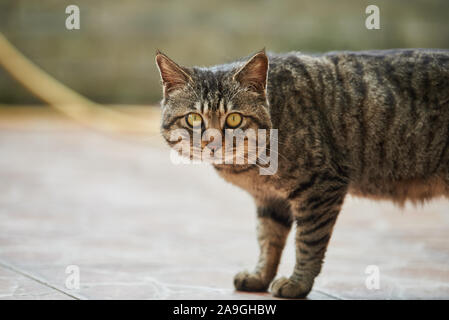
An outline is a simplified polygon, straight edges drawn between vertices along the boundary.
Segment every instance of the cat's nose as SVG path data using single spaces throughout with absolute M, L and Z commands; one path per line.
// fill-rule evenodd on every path
M 208 148 L 215 152 L 216 151 L 220 149 L 220 146 L 216 145 L 210 145 L 212 146 L 208 146 Z

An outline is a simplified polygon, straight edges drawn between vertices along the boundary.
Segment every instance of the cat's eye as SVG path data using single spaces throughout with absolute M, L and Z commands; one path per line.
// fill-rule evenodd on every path
M 238 113 L 232 113 L 228 115 L 226 119 L 226 125 L 231 128 L 235 128 L 239 126 L 241 124 L 242 120 L 242 116 Z
M 195 127 L 201 126 L 202 122 L 202 118 L 200 114 L 196 113 L 190 113 L 186 115 L 186 121 L 190 127 L 192 127 L 197 126 Z

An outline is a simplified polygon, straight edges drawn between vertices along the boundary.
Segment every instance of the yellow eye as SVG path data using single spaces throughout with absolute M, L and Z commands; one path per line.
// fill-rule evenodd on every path
M 227 116 L 226 121 L 227 126 L 231 128 L 235 128 L 239 126 L 241 124 L 242 120 L 242 116 L 238 113 L 232 113 Z
M 196 113 L 188 113 L 190 114 L 186 115 L 186 121 L 190 127 L 196 127 L 201 126 L 202 122 L 202 118 L 200 114 Z

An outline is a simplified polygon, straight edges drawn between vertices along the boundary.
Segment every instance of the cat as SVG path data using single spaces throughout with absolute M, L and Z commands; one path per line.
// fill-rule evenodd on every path
M 232 128 L 278 129 L 278 169 L 274 175 L 260 175 L 257 169 L 258 164 L 213 164 L 220 177 L 246 190 L 253 196 L 257 209 L 257 235 L 260 248 L 259 260 L 253 272 L 244 271 L 237 274 L 234 279 L 235 289 L 243 291 L 266 291 L 271 286 L 273 296 L 288 298 L 305 298 L 313 287 L 315 277 L 319 274 L 332 231 L 346 195 L 350 194 L 378 199 L 389 199 L 402 206 L 405 201 L 421 202 L 440 196 L 449 197 L 449 50 L 425 49 L 397 49 L 389 50 L 350 52 L 345 51 L 311 55 L 294 52 L 283 54 L 267 53 L 263 50 L 243 59 L 209 68 L 180 66 L 161 52 L 156 52 L 156 62 L 160 73 L 163 91 L 161 133 L 171 147 L 177 142 L 170 139 L 170 133 L 177 129 L 192 130 L 191 119 L 196 119 L 204 130 L 211 127 L 220 130 Z M 274 281 L 287 236 L 295 222 L 296 262 L 292 275 L 288 278 L 283 277 Z

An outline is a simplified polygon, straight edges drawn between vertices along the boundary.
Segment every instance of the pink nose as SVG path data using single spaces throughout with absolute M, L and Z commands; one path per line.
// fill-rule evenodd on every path
M 211 146 L 209 146 L 207 147 L 213 151 L 217 151 L 219 148 L 219 146 L 213 145 Z

